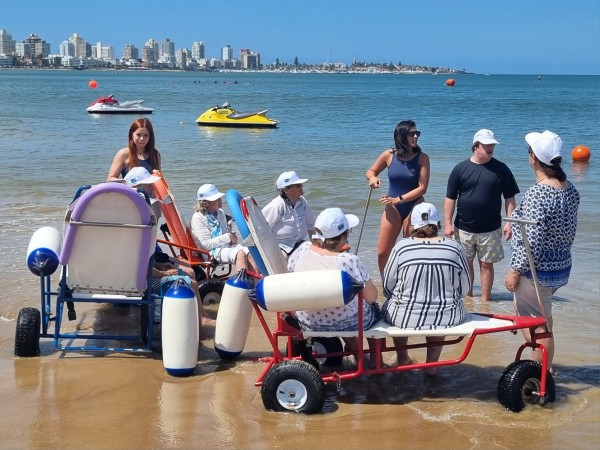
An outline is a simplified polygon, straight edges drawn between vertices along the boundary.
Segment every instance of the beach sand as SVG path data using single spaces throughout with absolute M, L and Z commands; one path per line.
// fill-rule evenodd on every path
M 422 449 L 445 448 L 480 448 L 489 449 L 524 448 L 541 449 L 590 448 L 600 436 L 600 376 L 598 346 L 592 347 L 589 341 L 598 342 L 598 307 L 593 307 L 586 316 L 572 309 L 555 310 L 557 343 L 556 375 L 557 401 L 545 407 L 531 405 L 519 414 L 502 409 L 496 398 L 496 387 L 503 370 L 513 359 L 523 337 L 506 332 L 478 337 L 465 363 L 439 369 L 438 377 L 430 378 L 417 371 L 362 377 L 342 383 L 339 391 L 328 385 L 324 413 L 310 416 L 292 413 L 275 413 L 264 410 L 258 386 L 253 385 L 265 365 L 259 358 L 270 354 L 266 335 L 257 319 L 253 317 L 244 353 L 234 361 L 221 361 L 213 348 L 214 329 L 208 329 L 199 349 L 197 368 L 192 377 L 176 378 L 165 373 L 160 354 L 144 355 L 111 354 L 100 356 L 52 351 L 49 339 L 42 340 L 42 357 L 19 358 L 13 357 L 15 321 L 0 320 L 0 390 L 3 399 L 0 448 L 116 449 L 121 448 L 245 448 L 252 449 L 303 448 L 401 448 Z M 82 327 L 131 327 L 140 322 L 137 308 L 117 308 L 104 305 L 96 310 L 77 307 Z M 501 299 L 482 306 L 477 298 L 466 301 L 470 311 L 511 313 L 511 302 Z M 461 354 L 461 344 L 445 348 L 444 355 Z M 35 305 L 36 291 L 27 286 L 20 295 L 32 295 L 30 304 Z M 210 314 L 215 317 L 217 305 L 210 305 Z M 417 359 L 422 361 L 425 356 L 413 351 Z M 274 314 L 268 314 L 269 323 L 273 324 Z

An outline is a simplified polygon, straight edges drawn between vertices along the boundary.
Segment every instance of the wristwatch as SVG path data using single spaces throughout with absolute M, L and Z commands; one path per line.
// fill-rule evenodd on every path
M 398 197 L 400 201 L 401 202 L 405 201 L 404 200 L 402 195 L 399 195 Z

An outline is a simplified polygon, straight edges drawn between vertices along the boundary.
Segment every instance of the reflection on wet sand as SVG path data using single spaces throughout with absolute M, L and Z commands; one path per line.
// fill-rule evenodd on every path
M 564 448 L 587 447 L 599 437 L 598 422 L 600 418 L 600 365 L 585 365 L 590 350 L 564 349 L 556 367 L 557 402 L 545 407 L 533 406 L 518 414 L 502 409 L 496 398 L 496 387 L 503 370 L 514 358 L 523 337 L 508 332 L 478 337 L 466 361 L 458 365 L 440 368 L 437 377 L 431 378 L 418 371 L 366 376 L 343 382 L 338 390 L 334 385 L 326 385 L 326 401 L 323 413 L 310 416 L 291 413 L 275 413 L 264 410 L 258 386 L 254 384 L 265 364 L 259 358 L 270 354 L 265 333 L 254 316 L 245 348 L 240 357 L 232 361 L 221 361 L 213 348 L 214 329 L 209 329 L 199 349 L 199 363 L 192 377 L 181 379 L 170 377 L 164 370 L 159 353 L 148 356 L 108 355 L 102 357 L 47 351 L 39 358 L 11 358 L 14 328 L 10 322 L 0 322 L 0 374 L 3 380 L 0 391 L 4 398 L 1 448 L 338 448 L 523 448 Z M 562 319 L 555 332 L 565 335 L 566 329 L 578 323 L 580 332 L 568 331 L 571 340 L 597 339 L 598 335 L 591 322 Z M 467 300 L 468 310 L 504 313 L 513 310 L 510 298 L 503 298 L 484 304 L 477 297 Z M 139 324 L 138 316 L 133 311 L 118 312 L 124 324 Z M 456 357 L 463 351 L 460 344 L 443 348 L 443 357 Z M 568 316 L 574 307 L 573 302 L 563 301 L 563 314 Z M 413 351 L 416 360 L 424 360 L 424 352 Z M 108 309 L 102 320 L 116 313 Z

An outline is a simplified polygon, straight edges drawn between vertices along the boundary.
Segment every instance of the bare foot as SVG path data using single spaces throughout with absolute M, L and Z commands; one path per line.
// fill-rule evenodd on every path
M 411 365 L 416 363 L 416 361 L 414 358 L 408 357 L 404 357 L 402 358 L 398 358 L 397 361 L 398 366 Z
M 211 318 L 207 316 L 203 316 L 202 318 L 201 316 L 201 321 L 202 327 L 209 326 L 214 327 L 216 324 L 216 320 Z

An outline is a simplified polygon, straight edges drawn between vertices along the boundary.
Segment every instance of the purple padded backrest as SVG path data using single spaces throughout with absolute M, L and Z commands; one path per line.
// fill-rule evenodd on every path
M 80 222 L 83 215 L 93 199 L 98 196 L 110 193 L 115 193 L 123 195 L 130 199 L 139 212 L 139 221 L 138 225 L 152 225 L 152 210 L 142 196 L 135 190 L 123 184 L 112 182 L 106 182 L 94 186 L 82 194 L 76 201 L 70 217 L 70 221 Z M 151 254 L 152 233 L 155 232 L 155 228 L 151 227 L 145 229 L 141 229 L 142 237 L 140 248 L 140 263 L 137 272 L 136 285 L 139 290 L 143 289 L 146 281 L 148 266 L 148 260 L 144 261 L 144 255 Z M 81 227 L 67 222 L 67 224 L 60 256 L 60 263 L 63 265 L 68 265 L 69 260 L 77 234 L 77 230 Z

